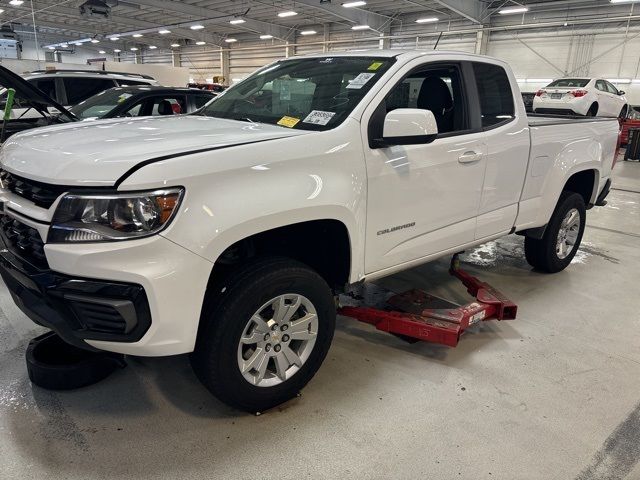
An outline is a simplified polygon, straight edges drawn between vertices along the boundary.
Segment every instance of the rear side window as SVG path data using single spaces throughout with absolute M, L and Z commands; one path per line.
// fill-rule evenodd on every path
M 482 63 L 474 63 L 473 66 L 475 75 L 481 110 L 482 122 L 482 127 L 486 129 L 511 121 L 515 117 L 515 113 L 513 95 L 508 77 L 504 69 L 497 65 Z
M 78 78 L 69 77 L 64 78 L 64 82 L 67 99 L 67 103 L 70 105 L 75 105 L 84 100 L 96 94 L 113 87 L 114 85 L 113 81 L 108 79 L 90 78 Z
M 57 98 L 55 84 L 55 79 L 48 78 L 50 79 L 41 79 L 34 81 L 32 81 L 38 89 L 45 93 L 46 95 L 55 100 L 59 100 Z
M 214 98 L 216 97 L 212 95 L 195 95 L 194 98 L 195 105 L 196 109 L 198 109 L 202 107 L 207 103 Z

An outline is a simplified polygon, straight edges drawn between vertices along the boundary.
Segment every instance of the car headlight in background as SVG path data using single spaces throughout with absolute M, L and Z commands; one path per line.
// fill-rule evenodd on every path
M 108 194 L 67 194 L 61 200 L 54 214 L 48 238 L 48 243 L 117 241 L 144 237 L 156 234 L 168 225 L 177 212 L 184 190 L 180 187 L 143 192 L 127 192 Z

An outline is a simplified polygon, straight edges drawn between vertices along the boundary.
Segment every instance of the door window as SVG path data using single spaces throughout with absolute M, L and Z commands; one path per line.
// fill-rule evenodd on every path
M 88 78 L 80 78 L 68 77 L 63 79 L 67 98 L 67 104 L 71 105 L 75 105 L 88 98 L 107 89 L 114 87 L 114 83 L 111 79 Z
M 123 117 L 134 117 L 141 116 L 143 102 L 139 102 L 118 116 Z
M 603 80 L 597 80 L 596 83 L 596 89 L 601 91 L 606 92 L 607 90 L 605 83 Z
M 446 134 L 453 134 L 469 129 L 466 102 L 463 92 L 462 77 L 458 65 L 433 67 L 412 72 L 393 88 L 385 100 L 386 113 L 398 108 L 413 108 L 431 110 L 437 122 L 439 135 Z
M 609 82 L 605 82 L 606 87 L 608 92 L 613 94 L 615 95 L 619 95 L 619 93 L 616 87 Z
M 515 118 L 515 111 L 513 95 L 508 77 L 504 69 L 498 65 L 483 63 L 474 63 L 473 66 L 476 82 L 481 112 L 482 124 L 483 129 L 491 128 L 509 122 Z
M 185 98 L 181 96 L 173 96 L 171 97 L 157 97 L 153 99 L 153 103 L 150 115 L 154 116 L 175 115 L 181 114 L 187 112 Z
M 195 95 L 194 98 L 195 108 L 198 109 L 202 107 L 207 103 L 214 98 L 216 97 L 212 95 Z
M 48 96 L 55 100 L 57 100 L 56 90 L 55 85 L 55 79 L 49 78 L 51 79 L 41 79 L 32 81 L 38 89 L 45 93 Z

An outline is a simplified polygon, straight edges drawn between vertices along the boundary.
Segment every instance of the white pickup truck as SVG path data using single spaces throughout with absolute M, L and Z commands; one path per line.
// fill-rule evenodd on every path
M 567 267 L 580 245 L 587 208 L 604 203 L 615 158 L 618 129 L 617 119 L 527 117 L 515 78 L 505 62 L 456 52 L 375 51 L 292 58 L 268 65 L 224 93 L 197 114 L 171 118 L 118 119 L 41 128 L 11 136 L 0 152 L 3 212 L 0 222 L 0 271 L 17 304 L 31 319 L 56 331 L 67 342 L 84 347 L 149 357 L 189 353 L 198 378 L 220 399 L 243 410 L 260 411 L 294 396 L 317 372 L 330 346 L 336 317 L 334 295 L 349 284 L 376 279 L 511 233 L 523 234 L 527 261 L 539 271 L 556 272 Z

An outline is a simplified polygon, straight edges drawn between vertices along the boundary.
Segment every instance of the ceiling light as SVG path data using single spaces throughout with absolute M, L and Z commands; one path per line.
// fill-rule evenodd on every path
M 610 0 L 610 2 L 615 4 L 618 3 L 634 3 L 640 1 L 640 0 Z
M 515 7 L 502 9 L 497 13 L 503 14 L 507 14 L 524 13 L 530 10 L 526 7 L 522 6 L 519 7 Z
M 96 39 L 92 39 L 91 42 L 91 43 L 95 44 L 100 43 L 100 40 Z
M 199 45 L 204 45 L 207 43 L 204 41 L 198 41 L 194 44 Z
M 300 35 L 306 36 L 307 35 L 313 35 L 317 33 L 315 30 L 305 30 L 300 32 Z
M 101 51 L 100 49 L 99 54 L 106 54 L 106 51 L 102 50 Z
M 284 18 L 287 17 L 296 16 L 297 14 L 297 12 L 293 11 L 284 11 L 286 12 L 282 12 L 278 13 L 278 17 Z
M 198 25 L 200 24 L 197 25 L 193 25 L 189 28 L 192 30 L 200 30 L 206 28 L 202 25 Z
M 370 26 L 366 25 L 356 25 L 351 28 L 353 30 L 365 30 L 370 29 Z
M 74 45 L 79 46 L 83 45 L 82 44 L 82 42 L 74 42 Z
M 109 40 L 114 41 L 118 41 L 120 38 L 117 36 L 113 36 L 109 38 L 111 39 Z
M 131 35 L 135 38 L 140 38 L 144 35 L 138 33 L 136 34 Z
M 229 21 L 229 23 L 234 25 L 239 24 L 245 23 L 245 20 L 240 18 L 236 19 L 233 19 Z
M 439 19 L 436 17 L 428 17 L 424 18 L 420 18 L 415 21 L 417 23 L 430 23 L 437 22 Z
M 4 12 L 4 10 L 2 9 L 0 9 L 0 14 Z
M 69 46 L 67 43 L 64 43 L 60 44 L 61 47 L 66 48 Z
M 237 39 L 233 38 L 226 38 L 225 41 L 227 43 L 232 43 L 237 42 Z
M 152 50 L 157 49 L 158 47 L 154 45 L 150 45 L 148 48 Z
M 180 44 L 174 43 L 170 45 L 172 48 L 176 48 L 180 47 Z
M 55 47 L 51 46 L 47 47 L 49 50 L 55 50 Z
M 138 51 L 138 48 L 136 47 L 131 47 L 130 50 L 133 51 Z
M 19 6 L 23 4 L 24 2 L 24 0 L 12 0 L 8 3 L 15 6 Z
M 171 31 L 167 29 L 160 29 L 158 33 L 163 35 L 171 33 Z
M 113 53 L 119 53 L 123 50 L 117 49 L 112 50 L 115 52 Z
M 273 37 L 273 35 L 266 34 L 264 35 L 260 35 L 260 37 L 259 38 L 263 40 L 272 39 Z
M 341 5 L 345 8 L 351 8 L 363 6 L 367 4 L 366 1 L 360 0 L 359 1 L 355 1 L 344 3 Z

